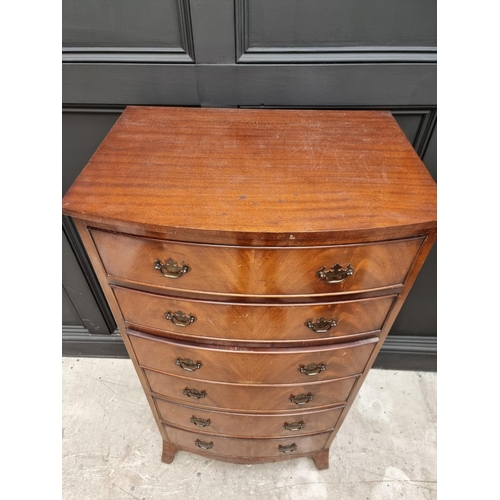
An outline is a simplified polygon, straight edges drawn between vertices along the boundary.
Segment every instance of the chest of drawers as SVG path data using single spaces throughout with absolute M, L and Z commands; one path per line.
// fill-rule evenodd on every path
M 259 463 L 304 456 L 313 458 L 319 469 L 328 467 L 328 450 L 381 347 L 436 237 L 436 185 L 390 114 L 377 111 L 304 111 L 128 107 L 63 199 L 63 213 L 72 216 L 110 306 L 149 403 L 163 441 L 162 461 L 170 463 L 178 449 L 237 463 Z

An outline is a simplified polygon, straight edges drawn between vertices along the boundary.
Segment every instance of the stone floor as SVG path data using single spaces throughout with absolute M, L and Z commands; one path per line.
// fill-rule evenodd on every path
M 420 500 L 437 498 L 436 469 L 436 373 L 372 370 L 330 450 L 330 469 L 318 472 L 311 459 L 303 458 L 262 465 L 238 465 L 215 461 L 184 452 L 178 452 L 172 465 L 160 463 L 161 440 L 155 423 L 130 360 L 105 359 L 63 358 L 63 474 L 63 500 L 133 499 L 148 500 L 178 499 L 189 500 L 241 499 L 278 500 L 358 500 L 393 499 Z

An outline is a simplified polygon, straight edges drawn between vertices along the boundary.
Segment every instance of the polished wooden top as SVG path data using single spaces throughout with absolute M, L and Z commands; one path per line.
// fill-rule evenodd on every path
M 381 111 L 295 110 L 262 110 L 155 107 L 133 107 L 126 109 L 63 199 L 63 213 L 134 234 L 155 235 L 177 240 L 250 245 L 268 244 L 295 245 L 365 241 L 427 232 L 436 226 L 436 184 L 390 113 Z

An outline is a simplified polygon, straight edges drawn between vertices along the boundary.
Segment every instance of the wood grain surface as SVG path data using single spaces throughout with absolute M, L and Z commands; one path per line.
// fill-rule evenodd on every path
M 186 244 L 141 238 L 100 231 L 91 231 L 109 277 L 128 280 L 130 286 L 139 283 L 154 285 L 161 289 L 172 291 L 182 290 L 210 294 L 279 296 L 284 295 L 308 295 L 312 294 L 331 295 L 360 291 L 403 284 L 410 266 L 424 238 L 414 238 L 361 245 L 348 245 L 329 247 L 299 248 L 252 248 Z M 354 273 L 338 284 L 325 283 L 315 274 L 323 267 L 329 269 L 337 263 L 345 270 L 349 264 L 354 268 Z M 170 257 L 180 266 L 183 262 L 191 268 L 188 272 L 176 279 L 166 277 L 154 265 L 159 259 L 163 264 Z
M 277 241 L 282 245 L 306 243 L 319 234 L 332 243 L 344 241 L 357 235 L 365 239 L 376 232 L 380 236 L 387 227 L 404 232 L 430 229 L 436 225 L 436 184 L 390 113 L 383 111 L 195 109 L 190 108 L 128 107 L 119 119 L 63 199 L 63 213 L 98 223 L 127 225 L 141 231 L 152 231 L 176 240 L 256 244 L 260 242 Z
M 358 300 L 324 303 L 283 305 L 279 304 L 243 304 L 181 299 L 175 297 L 156 295 L 120 287 L 112 287 L 126 321 L 134 330 L 147 331 L 167 337 L 173 334 L 183 337 L 187 340 L 198 341 L 202 338 L 207 339 L 221 339 L 260 342 L 276 341 L 286 343 L 294 340 L 313 341 L 335 338 L 346 339 L 349 335 L 375 332 L 381 329 L 386 316 L 396 297 L 395 295 Z M 186 326 L 178 326 L 171 320 L 167 320 L 165 314 L 169 311 L 173 312 L 182 311 L 187 317 L 194 316 L 196 320 Z M 316 332 L 305 324 L 311 319 L 316 329 L 320 329 L 318 321 L 323 317 L 329 321 L 336 319 L 336 326 L 332 326 L 325 332 Z
M 163 463 L 170 464 L 174 459 L 176 451 L 186 451 L 195 453 L 208 458 L 232 463 L 243 464 L 259 464 L 303 457 L 309 457 L 314 461 L 318 470 L 324 470 L 329 468 L 329 447 L 317 451 L 301 453 L 295 452 L 295 453 L 278 457 L 274 456 L 260 457 L 253 457 L 233 455 L 220 455 L 210 452 L 213 450 L 204 451 L 200 449 L 195 450 L 184 446 L 173 444 L 167 441 L 163 440 L 162 454 L 161 459 Z M 163 432 L 166 432 L 165 427 Z
M 198 345 L 193 345 L 161 339 L 148 335 L 129 335 L 135 354 L 142 367 L 149 368 L 173 375 L 188 376 L 193 382 L 198 380 L 228 382 L 237 381 L 242 384 L 289 384 L 328 380 L 356 375 L 363 372 L 367 361 L 379 340 L 377 337 L 359 341 L 318 347 L 275 349 L 266 348 L 246 350 L 242 348 L 230 349 L 219 349 Z M 311 365 L 323 365 L 324 370 L 312 375 L 301 372 L 301 366 L 305 369 Z M 193 371 L 188 371 L 179 364 L 179 360 L 199 363 L 201 367 Z
M 203 443 L 212 443 L 209 453 L 231 456 L 252 457 L 266 457 L 271 456 L 278 457 L 289 455 L 280 451 L 280 446 L 284 447 L 288 447 L 295 444 L 297 453 L 306 453 L 323 449 L 324 446 L 329 436 L 329 432 L 305 436 L 300 436 L 277 439 L 231 439 L 218 436 L 208 436 L 204 434 L 182 430 L 175 427 L 165 426 L 172 442 L 193 450 L 201 449 L 196 444 L 197 441 Z M 289 454 L 293 455 L 293 451 Z
M 200 380 L 193 380 L 188 377 L 169 375 L 145 368 L 144 372 L 149 383 L 152 393 L 175 402 L 196 407 L 205 407 L 213 410 L 246 411 L 255 413 L 288 412 L 302 411 L 313 408 L 322 408 L 345 403 L 358 377 L 351 377 L 320 382 L 275 385 L 267 384 L 246 384 L 211 382 Z M 184 393 L 185 388 L 206 392 L 206 396 L 200 399 L 193 399 Z M 291 396 L 307 395 L 312 394 L 312 399 L 304 404 L 297 404 L 291 401 Z
M 160 416 L 165 423 L 191 431 L 208 434 L 241 437 L 291 437 L 299 435 L 325 431 L 333 428 L 341 413 L 342 407 L 323 410 L 310 410 L 306 412 L 286 413 L 277 415 L 261 414 L 232 413 L 217 411 L 211 411 L 201 408 L 192 407 L 156 399 L 156 403 Z

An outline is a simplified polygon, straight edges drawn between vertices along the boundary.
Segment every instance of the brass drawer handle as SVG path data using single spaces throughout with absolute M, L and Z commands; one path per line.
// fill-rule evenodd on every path
M 321 372 L 326 370 L 326 365 L 323 364 L 325 363 L 315 364 L 317 363 L 312 363 L 306 366 L 301 365 L 299 369 L 300 372 L 306 374 L 304 375 L 313 376 L 317 375 Z
M 337 318 L 332 317 L 332 319 L 328 321 L 325 317 L 321 317 L 314 322 L 312 319 L 306 321 L 305 326 L 311 329 L 316 333 L 327 333 L 332 327 L 336 327 L 338 322 Z
M 198 418 L 194 416 L 192 416 L 190 420 L 190 422 L 199 427 L 207 427 L 211 425 L 211 421 L 210 419 L 206 419 Z
M 190 266 L 182 262 L 181 266 L 174 259 L 168 258 L 164 263 L 159 259 L 156 260 L 154 264 L 154 268 L 160 271 L 166 278 L 176 279 L 180 278 L 185 274 L 191 270 Z
M 336 284 L 342 282 L 354 274 L 355 270 L 350 264 L 344 270 L 340 264 L 336 264 L 327 271 L 326 266 L 324 266 L 316 272 L 316 276 L 326 283 L 331 284 Z
M 297 446 L 294 442 L 293 444 L 284 446 L 283 445 L 279 445 L 278 450 L 283 453 L 290 453 L 296 450 L 297 450 Z
M 194 362 L 189 358 L 185 358 L 183 359 L 177 358 L 175 364 L 185 370 L 190 372 L 194 372 L 202 367 L 202 363 L 198 361 L 199 362 Z
M 313 397 L 312 393 L 307 393 L 309 394 L 301 394 L 298 396 L 294 396 L 293 394 L 290 398 L 290 401 L 298 405 L 303 405 L 311 401 L 312 401 Z
M 295 422 L 290 424 L 286 422 L 285 421 L 284 427 L 286 430 L 291 431 L 297 431 L 302 429 L 305 428 L 305 424 L 304 421 L 299 421 L 301 422 Z
M 180 310 L 174 313 L 170 311 L 165 312 L 165 318 L 171 321 L 175 326 L 184 327 L 188 326 L 196 321 L 196 317 L 191 314 L 190 313 L 188 317 L 183 311 Z
M 195 445 L 200 448 L 203 449 L 208 450 L 214 447 L 213 442 L 207 443 L 209 442 L 202 441 L 198 439 L 195 440 Z
M 207 392 L 203 390 L 201 391 L 194 389 L 185 388 L 182 393 L 193 399 L 201 399 L 206 397 L 207 396 Z

